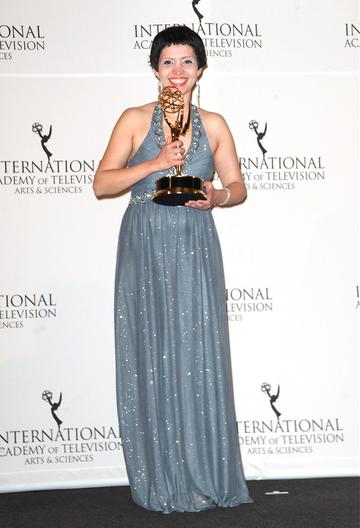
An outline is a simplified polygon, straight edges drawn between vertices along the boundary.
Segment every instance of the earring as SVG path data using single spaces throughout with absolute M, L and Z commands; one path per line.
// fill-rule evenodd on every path
M 160 94 L 162 90 L 162 85 L 159 79 L 158 82 L 158 94 Z
M 197 105 L 199 109 L 200 107 L 200 85 L 199 81 L 196 82 L 197 92 Z

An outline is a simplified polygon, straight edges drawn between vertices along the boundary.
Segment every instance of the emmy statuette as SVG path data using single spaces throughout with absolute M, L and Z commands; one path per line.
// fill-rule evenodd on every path
M 199 177 L 187 175 L 182 175 L 182 168 L 180 164 L 175 167 L 176 172 L 175 175 L 168 175 L 158 179 L 156 182 L 156 188 L 153 199 L 154 202 L 161 205 L 174 206 L 184 205 L 189 200 L 205 200 L 206 196 L 203 190 L 203 179 Z M 184 100 L 182 92 L 177 88 L 168 86 L 164 88 L 159 95 L 159 100 L 165 120 L 171 131 L 171 135 L 172 141 L 178 140 L 181 135 L 185 135 L 190 125 L 190 106 L 187 121 L 184 126 Z M 169 122 L 167 114 L 176 114 L 175 124 Z

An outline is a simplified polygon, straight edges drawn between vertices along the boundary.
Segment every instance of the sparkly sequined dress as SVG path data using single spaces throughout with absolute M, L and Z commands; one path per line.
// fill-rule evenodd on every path
M 185 207 L 172 207 L 155 204 L 151 199 L 156 180 L 170 171 L 150 175 L 132 187 L 130 203 L 123 217 L 119 238 L 115 288 L 115 322 L 118 414 L 124 455 L 133 501 L 144 508 L 168 513 L 175 511 L 198 511 L 219 506 L 234 506 L 253 501 L 249 496 L 242 469 L 236 424 L 225 299 L 225 287 L 221 251 L 211 211 L 202 211 Z M 210 180 L 213 175 L 213 157 L 196 107 L 192 106 L 192 137 L 183 172 Z M 149 132 L 128 166 L 156 157 L 165 141 L 160 107 L 156 104 Z

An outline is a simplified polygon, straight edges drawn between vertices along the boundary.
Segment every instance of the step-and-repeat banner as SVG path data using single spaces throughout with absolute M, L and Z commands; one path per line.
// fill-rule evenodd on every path
M 357 0 L 311 0 L 226 2 L 226 6 L 214 0 L 152 2 L 108 0 L 104 2 L 18 0 L 1 3 L 0 23 L 1 129 L 0 153 L 1 247 L 0 302 L 0 491 L 126 484 L 127 480 L 116 414 L 113 327 L 113 288 L 117 235 L 129 195 L 97 201 L 92 191 L 92 179 L 116 119 L 125 108 L 157 99 L 157 85 L 147 61 L 153 36 L 168 25 L 185 24 L 195 29 L 205 41 L 209 66 L 201 81 L 201 107 L 224 114 L 234 134 L 249 199 L 241 206 L 213 211 L 223 247 L 239 440 L 248 479 L 358 475 L 358 438 L 357 317 L 360 311 L 360 290 L 358 274 L 359 76 L 360 23 Z

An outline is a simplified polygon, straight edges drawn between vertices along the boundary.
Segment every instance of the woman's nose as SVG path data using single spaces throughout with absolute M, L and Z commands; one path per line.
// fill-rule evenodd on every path
M 174 66 L 174 69 L 175 73 L 181 73 L 183 69 L 182 63 L 180 62 L 176 62 Z

